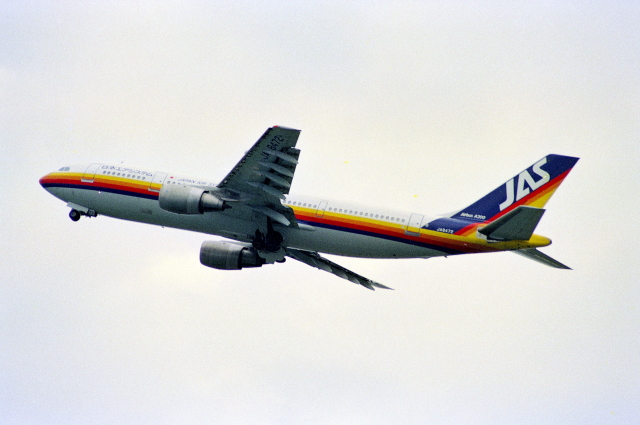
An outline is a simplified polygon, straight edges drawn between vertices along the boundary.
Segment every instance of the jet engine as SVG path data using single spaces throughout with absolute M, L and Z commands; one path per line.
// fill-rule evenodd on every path
M 200 256 L 200 263 L 208 267 L 225 270 L 239 270 L 245 267 L 261 267 L 265 262 L 252 247 L 248 247 L 223 241 L 204 241 L 201 247 Z
M 202 189 L 189 186 L 164 184 L 159 195 L 159 206 L 164 210 L 180 214 L 200 214 L 211 211 L 220 211 L 228 208 L 228 205 L 222 200 L 213 194 Z

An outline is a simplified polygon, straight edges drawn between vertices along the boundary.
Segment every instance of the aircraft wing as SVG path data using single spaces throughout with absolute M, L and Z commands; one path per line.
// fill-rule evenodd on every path
M 304 251 L 290 248 L 285 248 L 286 255 L 292 258 L 311 266 L 328 272 L 372 290 L 375 290 L 375 287 L 385 289 L 392 289 L 362 276 L 324 258 L 315 252 Z
M 297 164 L 300 151 L 294 147 L 301 131 L 283 127 L 270 127 L 236 165 L 217 187 L 221 190 L 222 199 L 229 202 L 241 202 L 246 206 L 257 212 L 265 215 L 275 221 L 288 226 L 296 221 L 292 210 L 282 205 L 280 201 L 289 191 Z

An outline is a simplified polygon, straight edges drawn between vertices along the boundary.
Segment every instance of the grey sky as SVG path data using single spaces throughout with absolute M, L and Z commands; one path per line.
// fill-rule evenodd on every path
M 7 424 L 73 423 L 387 424 L 391 423 L 498 424 L 630 424 L 640 419 L 640 326 L 637 247 L 640 176 L 640 7 L 634 2 L 433 2 L 80 2 L 0 2 L 0 177 L 0 423 Z M 272 124 L 303 129 L 298 145 L 302 152 L 292 192 L 385 205 L 426 213 L 443 213 L 467 205 L 550 152 L 582 158 L 552 199 L 537 231 L 555 242 L 543 251 L 574 268 L 570 271 L 554 270 L 509 253 L 424 260 L 385 260 L 331 259 L 397 290 L 372 292 L 294 261 L 242 272 L 224 272 L 205 268 L 198 263 L 199 245 L 208 236 L 98 217 L 71 223 L 66 206 L 40 188 L 37 178 L 66 164 L 115 161 L 219 181 L 257 138 Z

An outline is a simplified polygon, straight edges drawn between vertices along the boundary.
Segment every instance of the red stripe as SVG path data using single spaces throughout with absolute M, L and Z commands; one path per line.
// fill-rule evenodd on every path
M 485 225 L 506 214 L 519 206 L 520 206 L 545 195 L 549 191 L 556 188 L 564 179 L 571 170 L 571 168 L 533 192 L 532 192 L 503 210 L 497 214 L 483 222 L 473 223 L 455 232 L 456 235 L 463 235 L 469 231 L 481 225 Z
M 73 178 L 57 177 L 55 178 L 44 178 L 40 179 L 40 184 L 72 184 L 81 187 L 85 187 L 102 188 L 122 191 L 143 194 L 154 194 L 148 190 L 149 184 L 142 186 L 142 183 L 110 183 L 97 178 L 92 182 L 83 182 L 78 178 Z
M 367 232 L 382 235 L 394 237 L 400 239 L 409 240 L 441 247 L 453 249 L 465 252 L 485 252 L 496 251 L 497 249 L 488 246 L 461 241 L 452 240 L 445 237 L 427 235 L 415 236 L 405 234 L 404 229 L 390 230 L 389 226 L 370 224 L 364 224 L 355 220 L 350 219 L 340 220 L 318 217 L 304 213 L 297 213 L 296 218 L 306 221 Z

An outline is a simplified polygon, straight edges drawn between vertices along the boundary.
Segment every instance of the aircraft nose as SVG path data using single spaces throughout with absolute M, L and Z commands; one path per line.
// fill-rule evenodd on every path
M 51 182 L 51 173 L 49 173 L 39 179 L 39 183 L 45 190 L 49 191 L 48 187 Z

